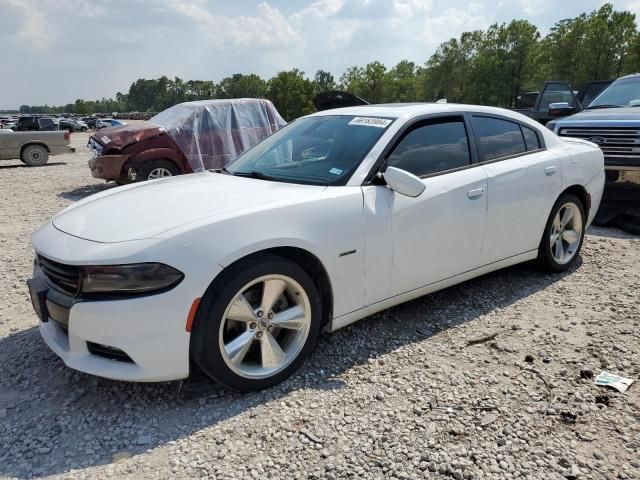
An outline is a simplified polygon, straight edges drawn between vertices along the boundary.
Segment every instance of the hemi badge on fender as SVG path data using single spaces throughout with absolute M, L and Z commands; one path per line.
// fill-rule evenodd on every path
M 339 254 L 339 257 L 342 257 L 356 253 L 356 252 L 355 248 L 354 250 L 347 251 Z

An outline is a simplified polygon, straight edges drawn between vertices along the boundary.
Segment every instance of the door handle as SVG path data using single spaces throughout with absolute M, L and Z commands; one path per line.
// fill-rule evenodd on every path
M 478 189 L 473 189 L 468 191 L 467 194 L 468 198 L 472 199 L 480 197 L 484 194 L 484 188 L 476 188 Z
M 546 175 L 550 176 L 556 173 L 556 166 L 549 166 L 544 169 Z

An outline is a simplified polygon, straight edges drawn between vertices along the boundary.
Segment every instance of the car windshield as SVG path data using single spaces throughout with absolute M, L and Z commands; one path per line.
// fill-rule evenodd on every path
M 238 176 L 247 176 L 285 182 L 319 185 L 344 185 L 363 159 L 393 121 L 393 119 L 378 117 L 362 117 L 342 115 L 308 117 L 297 120 L 267 138 L 240 156 L 226 168 L 226 172 Z
M 587 109 L 613 107 L 631 107 L 640 106 L 640 76 L 626 79 L 620 79 L 614 82 L 599 95 L 588 107 Z

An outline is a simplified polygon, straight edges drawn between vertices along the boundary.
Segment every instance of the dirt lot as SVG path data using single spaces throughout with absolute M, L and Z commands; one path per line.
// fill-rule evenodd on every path
M 24 286 L 33 262 L 28 238 L 35 228 L 60 209 L 85 196 L 110 187 L 91 178 L 87 167 L 86 134 L 72 135 L 78 153 L 54 158 L 46 168 L 25 168 L 19 161 L 0 163 L 0 477 L 130 478 L 434 478 L 623 479 L 640 478 L 640 384 L 635 384 L 624 394 L 594 386 L 592 379 L 580 378 L 581 369 L 598 373 L 603 369 L 640 379 L 640 240 L 617 230 L 590 229 L 579 267 L 564 276 L 550 276 L 525 265 L 498 272 L 382 313 L 322 339 L 312 359 L 296 377 L 274 389 L 244 396 L 225 391 L 200 376 L 183 383 L 135 384 L 106 381 L 69 370 L 42 344 Z

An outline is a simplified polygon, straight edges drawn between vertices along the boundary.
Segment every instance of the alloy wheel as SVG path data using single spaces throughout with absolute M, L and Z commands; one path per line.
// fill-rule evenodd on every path
M 559 209 L 554 218 L 551 229 L 550 240 L 550 247 L 553 258 L 559 264 L 566 264 L 570 262 L 576 254 L 580 245 L 584 223 L 580 209 L 573 202 L 568 202 Z
M 311 325 L 311 308 L 309 298 L 299 283 L 287 276 L 274 274 L 261 277 L 245 285 L 234 297 L 226 308 L 219 332 L 219 347 L 226 365 L 236 374 L 246 378 L 258 379 L 271 377 L 286 368 L 299 354 L 305 345 Z
M 174 176 L 173 175 L 171 171 L 167 169 L 162 167 L 158 167 L 151 170 L 147 178 L 149 180 L 168 177 Z

